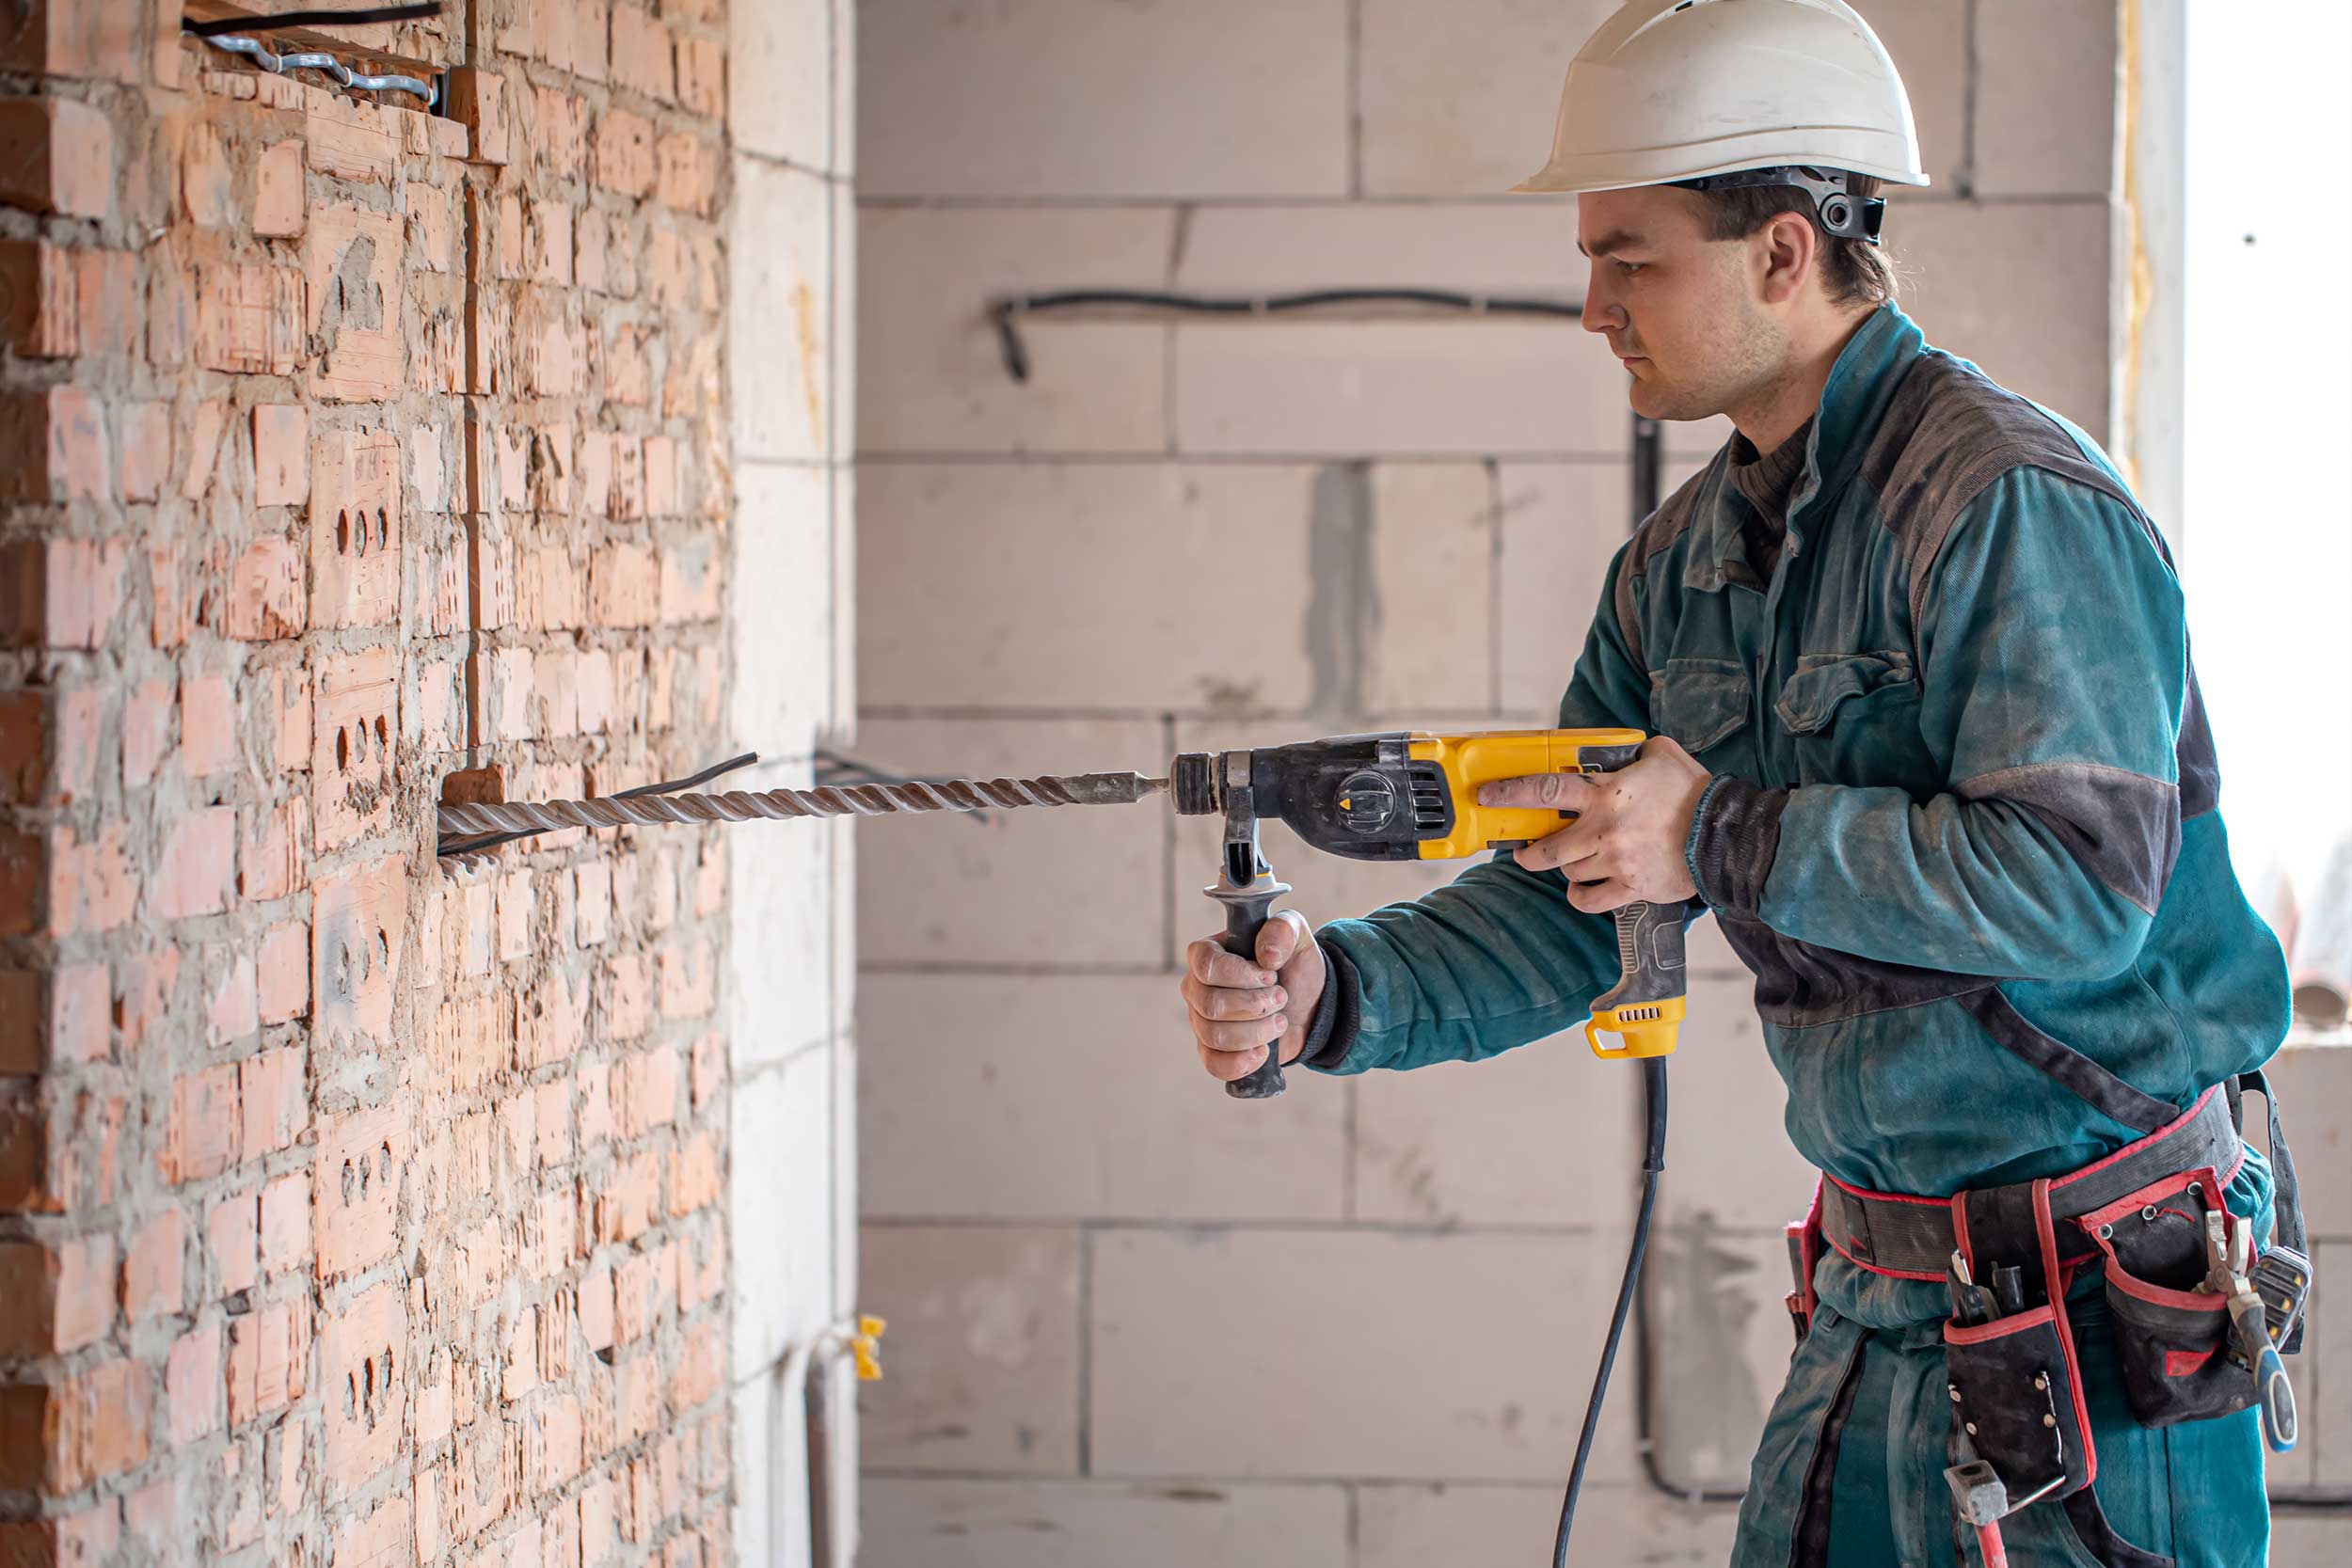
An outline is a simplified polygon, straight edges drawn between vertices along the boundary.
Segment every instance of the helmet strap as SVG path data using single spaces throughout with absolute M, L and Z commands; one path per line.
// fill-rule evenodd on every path
M 1806 166 L 1775 166 L 1672 182 L 1677 187 L 1703 191 L 1762 187 L 1792 187 L 1805 192 L 1812 199 L 1817 225 L 1833 236 L 1878 245 L 1885 202 L 1880 198 L 1857 198 L 1850 189 L 1851 175 L 1845 170 Z

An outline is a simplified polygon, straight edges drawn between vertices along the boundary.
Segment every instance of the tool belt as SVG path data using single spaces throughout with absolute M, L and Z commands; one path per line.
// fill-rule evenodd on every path
M 1815 1309 L 1813 1271 L 1825 1246 L 1872 1274 L 1947 1284 L 1955 1309 L 1944 1331 L 1957 1449 L 1966 1460 L 1950 1473 L 1963 1513 L 1999 1516 L 2042 1497 L 2063 1497 L 2091 1484 L 2097 1463 L 2066 1298 L 2082 1270 L 2101 1270 L 2128 1402 L 2140 1424 L 2159 1426 L 2233 1414 L 2262 1401 L 2273 1448 L 2293 1444 L 2293 1398 L 2274 1354 L 2297 1351 L 2311 1275 L 2295 1172 L 2271 1088 L 2257 1071 L 2207 1090 L 2189 1109 L 2106 1158 L 2063 1176 L 1936 1197 L 1870 1192 L 1823 1175 L 1806 1218 L 1787 1227 L 1795 1288 L 1787 1302 L 1801 1340 Z M 2266 1100 L 2275 1189 L 2272 1244 L 2255 1255 L 2249 1222 L 2227 1212 L 2223 1194 L 2244 1161 L 2242 1093 L 2249 1087 Z M 2205 1287 L 2235 1278 L 2235 1292 Z

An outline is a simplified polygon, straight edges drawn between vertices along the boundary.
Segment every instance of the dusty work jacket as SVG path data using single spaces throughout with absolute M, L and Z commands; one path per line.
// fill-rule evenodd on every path
M 2100 1159 L 2226 1076 L 2260 1066 L 2283 1039 L 2290 1005 L 2280 948 L 2244 898 L 2229 860 L 2213 750 L 2189 662 L 2182 594 L 2162 542 L 2101 450 L 2081 431 L 1937 349 L 1891 304 L 1860 326 L 1828 377 L 1770 580 L 1750 568 L 1740 529 L 1750 504 L 1725 479 L 1729 448 L 1655 512 L 1617 555 L 1558 717 L 1560 725 L 1635 727 L 1673 736 L 1712 773 L 1686 848 L 1695 885 L 1756 981 L 1765 1042 L 1788 1087 L 1787 1131 L 1804 1156 L 1844 1181 L 1876 1190 L 1934 1195 L 2057 1174 Z M 1561 872 L 1530 873 L 1501 853 L 1434 894 L 1320 930 L 1334 978 L 1305 1062 L 1339 1074 L 1486 1056 L 1575 1025 L 1619 973 L 1612 921 L 1571 909 Z M 2265 1202 L 2268 1175 L 2255 1157 L 2235 1197 Z

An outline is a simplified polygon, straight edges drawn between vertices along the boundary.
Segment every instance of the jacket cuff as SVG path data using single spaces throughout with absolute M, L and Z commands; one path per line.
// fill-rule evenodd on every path
M 1327 983 L 1300 1054 L 1293 1064 L 1325 1071 L 1335 1069 L 1343 1062 L 1356 1040 L 1360 1023 L 1360 980 L 1355 965 L 1335 944 L 1317 939 L 1327 965 Z
M 1780 820 L 1789 797 L 1788 789 L 1765 789 L 1730 774 L 1717 775 L 1700 797 L 1686 847 L 1686 862 L 1700 896 L 1713 909 L 1757 918 L 1766 882 L 1776 858 Z

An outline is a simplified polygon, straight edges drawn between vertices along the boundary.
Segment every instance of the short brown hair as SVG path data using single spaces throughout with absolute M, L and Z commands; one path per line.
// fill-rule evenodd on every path
M 1880 305 L 1895 299 L 1899 284 L 1892 264 L 1880 246 L 1867 241 L 1832 236 L 1820 228 L 1811 195 L 1797 186 L 1744 186 L 1697 193 L 1709 208 L 1708 239 L 1721 241 L 1745 239 L 1781 212 L 1794 212 L 1814 222 L 1820 244 L 1820 267 L 1824 284 L 1838 301 Z M 1876 196 L 1883 182 L 1870 176 L 1850 175 L 1847 185 L 1858 202 Z

